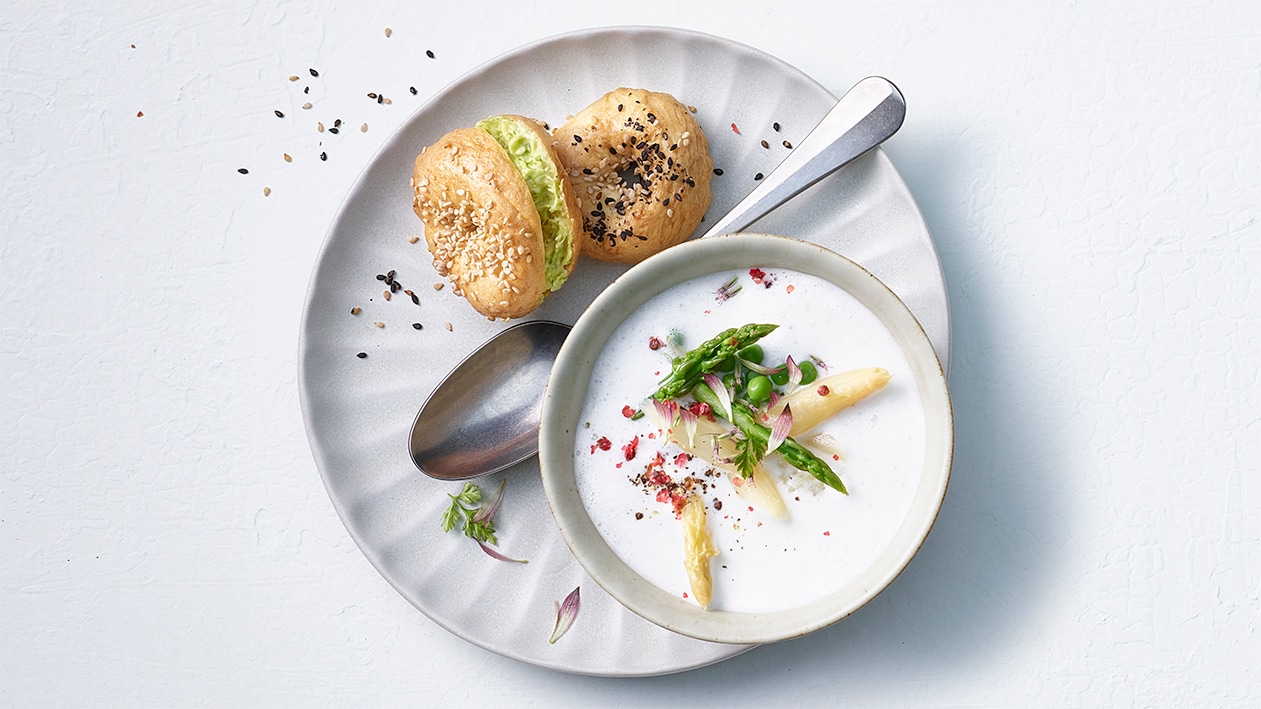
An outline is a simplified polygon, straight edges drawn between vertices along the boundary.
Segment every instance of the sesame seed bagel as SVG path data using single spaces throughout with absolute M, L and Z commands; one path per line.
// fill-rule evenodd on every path
M 414 210 L 424 224 L 425 237 L 436 271 L 451 280 L 455 294 L 464 296 L 476 311 L 492 319 L 520 318 L 537 308 L 547 294 L 561 287 L 577 263 L 576 237 L 580 232 L 577 200 L 550 144 L 550 137 L 536 122 L 517 116 L 495 116 L 472 127 L 451 131 L 417 156 L 413 176 Z
M 582 216 L 583 236 L 579 239 L 581 254 L 605 261 L 634 263 L 687 239 L 700 223 L 711 200 L 710 184 L 713 166 L 704 132 L 686 107 L 669 94 L 621 87 L 600 98 L 553 132 L 553 144 L 577 192 Z

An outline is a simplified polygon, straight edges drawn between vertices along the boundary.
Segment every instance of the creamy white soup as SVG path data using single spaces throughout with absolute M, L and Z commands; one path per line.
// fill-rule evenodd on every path
M 705 276 L 672 287 L 653 298 L 619 326 L 600 354 L 588 388 L 575 443 L 575 468 L 580 498 L 604 539 L 625 563 L 652 584 L 683 599 L 690 596 L 689 580 L 683 564 L 683 532 L 662 476 L 677 486 L 691 477 L 692 490 L 706 502 L 708 529 L 718 553 L 710 562 L 714 591 L 710 609 L 752 613 L 794 609 L 818 600 L 858 577 L 881 553 L 905 518 L 924 464 L 925 424 L 919 390 L 901 349 L 876 316 L 845 291 L 821 279 L 791 270 L 753 268 Z M 853 369 L 881 366 L 892 374 L 887 386 L 794 439 L 822 458 L 843 481 L 849 494 L 841 494 L 770 454 L 764 462 L 784 501 L 789 519 L 777 519 L 736 496 L 728 477 L 700 458 L 689 458 L 654 425 L 650 416 L 632 420 L 671 369 L 671 359 L 725 330 L 749 323 L 773 323 L 779 327 L 760 341 L 765 367 L 781 363 L 788 356 L 815 364 L 820 378 Z

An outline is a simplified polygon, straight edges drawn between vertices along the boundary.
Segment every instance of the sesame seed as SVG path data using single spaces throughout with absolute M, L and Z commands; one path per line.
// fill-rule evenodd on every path
M 306 102 L 302 105 L 302 109 L 307 110 L 311 109 L 312 108 L 312 104 L 310 102 Z
M 444 283 L 439 282 L 433 284 L 433 289 L 436 291 L 441 291 L 444 287 Z
M 315 69 L 310 67 L 309 72 L 312 77 L 317 77 L 319 76 L 319 72 Z
M 351 315 L 359 315 L 362 311 L 360 307 L 352 307 L 350 311 Z
M 356 354 L 356 357 L 362 359 L 367 358 L 367 355 L 368 356 L 366 352 L 360 352 Z
M 334 127 L 340 127 L 342 123 L 341 119 L 335 119 L 335 120 L 333 124 Z
M 412 327 L 416 330 L 420 330 L 424 329 L 422 324 L 418 322 L 414 322 L 413 324 L 412 322 Z
M 279 118 L 284 118 L 284 113 L 279 110 L 274 110 L 274 114 Z
M 144 115 L 143 111 L 138 111 L 136 115 L 136 117 L 143 117 Z
M 389 26 L 384 29 L 384 34 L 386 38 L 389 38 L 392 34 L 392 30 Z
M 324 132 L 324 126 L 322 122 L 317 122 L 317 132 Z
M 788 149 L 792 149 L 792 145 L 789 141 L 785 140 L 782 143 L 784 147 Z
M 370 92 L 366 94 L 368 98 L 372 99 L 376 99 L 378 95 L 378 94 L 374 92 Z
M 408 242 L 414 244 L 418 242 L 420 237 L 416 236 L 411 236 L 408 240 Z
M 360 128 L 361 133 L 366 133 L 368 129 L 368 125 L 367 123 L 363 123 Z
M 282 155 L 285 162 L 292 162 L 292 157 L 288 154 L 286 153 Z
M 413 86 L 409 87 L 409 90 L 412 95 L 417 95 L 418 93 L 417 89 Z
M 762 172 L 757 172 L 753 178 L 755 182 L 756 181 L 762 180 L 764 176 Z
M 287 79 L 291 82 L 295 82 L 299 80 L 299 76 L 295 75 L 290 75 Z
M 444 325 L 445 329 L 449 331 L 453 331 L 453 327 L 452 323 L 448 322 L 445 322 Z
M 426 56 L 431 59 L 435 59 L 435 53 L 431 50 L 426 50 Z
M 766 149 L 769 149 L 769 145 L 768 141 L 764 140 L 761 140 L 761 146 Z
M 779 132 L 781 127 L 779 123 L 778 122 L 774 122 L 772 126 L 774 131 Z
M 334 134 L 338 134 L 339 132 L 339 128 L 335 127 L 331 127 L 328 129 L 330 133 Z
M 262 191 L 265 197 L 270 195 L 271 191 L 270 187 L 266 186 L 264 186 Z
M 238 173 L 243 174 L 248 174 L 248 169 L 246 168 L 238 168 Z
M 713 174 L 717 176 L 720 176 L 724 174 L 722 169 L 720 168 L 714 168 L 713 170 Z
M 383 291 L 383 298 L 387 301 L 391 300 L 391 290 L 386 289 L 388 290 Z
M 377 321 L 373 324 L 378 328 L 384 328 L 385 324 L 381 321 Z
M 321 152 L 319 157 L 321 161 L 326 161 L 327 159 L 327 153 L 325 152 Z M 760 179 L 760 174 L 759 172 L 759 177 L 756 179 Z

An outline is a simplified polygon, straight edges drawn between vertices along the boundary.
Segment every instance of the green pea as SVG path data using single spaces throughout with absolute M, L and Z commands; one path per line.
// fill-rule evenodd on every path
M 735 358 L 729 357 L 718 364 L 716 368 L 721 372 L 730 372 L 734 370 L 735 364 Z
M 772 382 L 780 386 L 786 385 L 789 379 L 789 374 L 786 366 L 781 363 L 781 369 L 778 371 L 770 375 Z
M 756 375 L 750 379 L 745 390 L 750 401 L 756 404 L 760 404 L 768 400 L 772 389 L 772 382 L 768 377 L 761 375 Z
M 751 344 L 737 351 L 736 355 L 742 359 L 752 362 L 756 364 L 761 364 L 764 358 L 764 354 L 761 346 L 756 344 Z
M 807 360 L 800 363 L 798 366 L 802 374 L 801 385 L 809 384 L 817 379 L 818 373 L 817 369 L 813 362 Z

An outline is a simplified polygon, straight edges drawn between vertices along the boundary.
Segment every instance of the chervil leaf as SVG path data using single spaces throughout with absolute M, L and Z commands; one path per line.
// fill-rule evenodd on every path
M 766 445 L 752 438 L 745 437 L 737 440 L 737 454 L 734 460 L 737 469 L 744 478 L 752 477 L 754 469 L 766 454 Z

